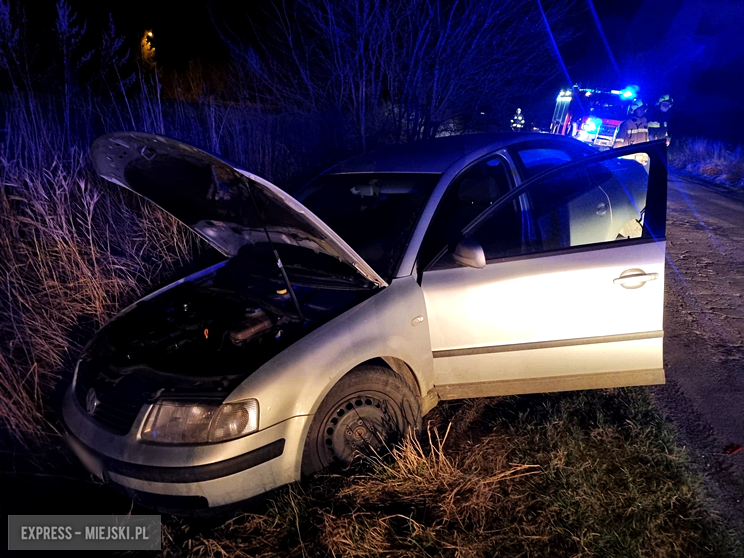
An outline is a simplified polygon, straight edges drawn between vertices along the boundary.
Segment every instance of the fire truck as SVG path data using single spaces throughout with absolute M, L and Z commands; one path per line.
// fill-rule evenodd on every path
M 558 96 L 551 125 L 551 133 L 570 136 L 601 149 L 608 149 L 612 147 L 620 124 L 628 118 L 628 108 L 630 104 L 638 95 L 638 88 L 634 86 L 629 86 L 624 89 L 618 89 L 606 90 L 581 87 L 575 84 L 572 88 L 561 90 Z

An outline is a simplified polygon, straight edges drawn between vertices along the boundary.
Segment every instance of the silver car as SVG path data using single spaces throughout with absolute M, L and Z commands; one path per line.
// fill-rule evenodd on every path
M 570 138 L 524 133 L 465 135 L 393 147 L 345 161 L 315 179 L 293 197 L 263 179 L 204 152 L 168 138 L 139 133 L 117 133 L 97 139 L 91 151 L 98 174 L 145 197 L 175 216 L 227 257 L 224 261 L 149 295 L 115 316 L 85 347 L 62 408 L 71 446 L 90 470 L 146 506 L 163 511 L 197 514 L 217 512 L 335 463 L 346 464 L 359 452 L 380 451 L 410 429 L 419 430 L 422 418 L 439 400 L 663 383 L 663 311 L 666 202 L 666 149 L 660 141 L 602 153 Z

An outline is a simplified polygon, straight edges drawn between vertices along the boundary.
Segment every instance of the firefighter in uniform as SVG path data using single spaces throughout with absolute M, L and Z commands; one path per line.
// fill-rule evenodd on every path
M 521 108 L 517 108 L 515 114 L 512 118 L 510 122 L 511 122 L 511 127 L 512 131 L 516 131 L 517 132 L 522 131 L 525 122 L 523 116 L 521 112 Z
M 673 100 L 670 95 L 662 95 L 659 99 L 655 107 L 647 116 L 649 132 L 649 140 L 662 139 L 666 139 L 667 147 L 670 143 L 669 123 L 670 117 L 670 110 L 673 104 Z
M 649 141 L 648 126 L 648 122 L 645 114 L 646 110 L 642 99 L 636 99 L 631 104 L 629 108 L 630 117 L 621 124 L 618 130 L 613 147 L 621 147 Z

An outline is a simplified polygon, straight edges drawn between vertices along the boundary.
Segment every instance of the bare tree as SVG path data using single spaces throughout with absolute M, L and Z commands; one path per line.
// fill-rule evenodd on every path
M 80 43 L 86 32 L 87 25 L 84 21 L 81 25 L 77 23 L 77 15 L 65 0 L 58 0 L 56 4 L 57 15 L 56 24 L 57 35 L 62 55 L 64 98 L 64 118 L 66 134 L 70 135 L 70 109 L 72 102 L 73 90 L 76 85 L 76 75 L 81 66 L 87 62 L 92 56 L 92 51 L 84 52 L 80 51 Z
M 8 77 L 16 89 L 16 84 L 14 80 L 13 69 L 18 65 L 16 52 L 20 37 L 20 30 L 13 20 L 13 16 L 11 12 L 10 4 L 0 0 L 0 67 L 8 73 Z
M 101 37 L 101 45 L 99 55 L 100 73 L 101 77 L 104 82 L 108 79 L 110 74 L 114 73 L 118 82 L 122 83 L 125 87 L 135 80 L 133 75 L 123 77 L 120 72 L 120 68 L 124 67 L 128 61 L 130 56 L 130 49 L 125 46 L 125 37 L 118 34 L 114 23 L 112 14 L 109 14 L 108 26 L 104 30 Z
M 254 86 L 259 102 L 304 111 L 333 111 L 350 120 L 362 150 L 366 150 L 369 137 L 386 134 L 394 141 L 413 141 L 449 131 L 464 132 L 486 111 L 498 111 L 506 102 L 530 90 L 539 81 L 556 74 L 551 39 L 561 42 L 570 36 L 569 19 L 574 2 L 555 3 L 544 8 L 555 34 L 552 38 L 545 31 L 540 5 L 533 0 L 458 0 L 446 3 L 439 0 L 350 0 L 338 3 L 332 0 L 287 0 L 273 5 L 266 17 L 274 24 L 270 29 L 255 29 L 254 35 L 260 39 L 250 46 L 240 41 L 240 33 L 224 24 L 218 26 Z

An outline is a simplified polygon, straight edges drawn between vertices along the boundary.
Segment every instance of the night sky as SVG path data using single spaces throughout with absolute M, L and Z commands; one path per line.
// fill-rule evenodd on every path
M 581 34 L 561 48 L 561 59 L 556 58 L 556 76 L 522 104 L 528 119 L 543 124 L 549 120 L 558 90 L 569 85 L 569 80 L 591 86 L 614 89 L 637 83 L 644 101 L 653 104 L 660 93 L 670 93 L 674 99 L 674 131 L 678 134 L 707 136 L 741 144 L 738 133 L 744 121 L 744 109 L 741 102 L 741 89 L 744 76 L 744 43 L 741 26 L 744 21 L 744 3 L 739 0 L 651 0 L 595 1 L 595 8 L 610 50 L 616 62 L 615 69 L 589 7 L 589 0 L 579 0 L 579 8 L 574 20 Z M 94 31 L 106 21 L 111 10 L 118 28 L 129 37 L 134 45 L 145 29 L 153 29 L 158 62 L 163 68 L 184 68 L 190 59 L 199 58 L 208 64 L 227 61 L 227 50 L 215 28 L 210 13 L 218 20 L 228 21 L 237 32 L 252 37 L 252 30 L 245 17 L 246 10 L 254 24 L 261 26 L 261 2 L 232 2 L 220 0 L 199 3 L 168 0 L 133 0 L 108 4 L 69 0 L 74 9 L 88 21 L 89 31 Z
M 583 35 L 570 43 L 562 51 L 572 80 L 620 88 L 630 84 L 639 84 L 641 96 L 647 91 L 646 102 L 655 102 L 660 93 L 670 93 L 675 101 L 674 125 L 678 133 L 711 137 L 742 144 L 740 133 L 744 120 L 744 107 L 741 102 L 744 79 L 744 27 L 744 3 L 740 0 L 626 0 L 622 2 L 606 2 L 595 0 L 596 10 L 612 53 L 617 63 L 619 74 L 615 71 L 596 25 L 588 9 L 580 18 Z

